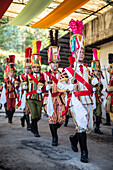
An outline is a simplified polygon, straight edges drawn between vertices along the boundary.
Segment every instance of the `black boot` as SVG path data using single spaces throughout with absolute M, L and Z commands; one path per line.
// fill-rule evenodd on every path
M 67 127 L 69 118 L 69 115 L 66 115 L 65 120 L 64 127 Z
M 24 127 L 25 125 L 25 120 L 26 116 L 24 115 L 20 118 L 21 122 L 21 126 Z
M 8 123 L 12 123 L 12 110 L 9 110 L 8 113 Z
M 86 132 L 81 132 L 83 133 L 78 133 L 78 138 L 80 146 L 81 152 L 81 160 L 80 158 L 81 162 L 88 163 L 88 156 L 87 143 L 87 139 Z
M 109 113 L 106 113 L 106 123 L 105 123 L 102 125 L 111 126 L 110 120 L 110 116 Z
M 40 137 L 38 130 L 37 120 L 35 118 L 34 121 L 34 136 L 36 137 Z
M 62 124 L 56 123 L 55 125 L 56 129 L 60 128 Z
M 7 108 L 5 108 L 5 112 L 6 114 L 5 118 L 8 118 L 8 113 Z
M 78 138 L 77 133 L 73 136 L 72 134 L 69 138 L 71 143 L 71 147 L 74 152 L 78 152 L 77 143 L 78 145 Z
M 28 131 L 31 131 L 30 121 L 29 118 L 29 114 L 26 114 L 28 115 L 24 115 L 26 116 L 27 128 Z
M 58 141 L 57 128 L 56 129 L 57 125 L 55 124 L 49 124 L 51 133 L 52 135 L 52 146 L 57 146 L 58 145 Z
M 101 117 L 97 116 L 96 117 L 96 128 L 94 130 L 95 133 L 99 134 L 103 134 L 104 133 L 100 131 L 100 126 L 99 128 L 101 121 Z
M 12 121 L 15 110 L 11 110 L 11 123 Z
M 31 121 L 31 131 L 33 134 L 35 130 L 33 129 L 35 128 L 34 125 L 35 127 L 34 123 L 35 125 L 34 120 L 33 118 Z

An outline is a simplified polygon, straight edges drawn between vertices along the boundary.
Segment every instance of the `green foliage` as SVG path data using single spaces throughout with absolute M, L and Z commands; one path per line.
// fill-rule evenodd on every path
M 15 76 L 16 76 L 23 73 L 23 62 L 22 58 L 24 58 L 25 52 L 25 48 L 30 47 L 32 47 L 32 40 L 40 40 L 42 41 L 41 45 L 41 49 L 42 49 L 49 45 L 49 30 L 47 29 L 40 29 L 32 28 L 24 26 L 25 27 L 10 25 L 1 25 L 0 23 L 0 50 L 4 51 L 4 54 L 6 55 L 0 54 L 0 83 L 3 79 L 4 71 L 6 63 L 6 59 L 5 58 L 9 55 L 13 53 L 20 54 L 19 56 L 16 56 L 16 62 L 17 60 L 16 67 L 17 70 Z M 47 70 L 48 68 L 48 66 L 42 66 L 41 71 L 42 72 Z M 63 35 L 67 33 L 63 31 L 59 31 L 59 37 L 63 36 Z

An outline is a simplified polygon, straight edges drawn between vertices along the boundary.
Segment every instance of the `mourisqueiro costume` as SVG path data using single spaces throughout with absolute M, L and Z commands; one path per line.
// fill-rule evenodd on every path
M 15 107 L 17 95 L 16 91 L 18 87 L 17 88 L 16 80 L 13 75 L 11 78 L 11 76 L 7 76 L 9 77 L 4 78 L 5 87 L 6 91 L 6 96 L 7 106 L 8 118 L 8 122 L 11 123 L 12 123 L 12 118 L 15 111 Z M 13 71 L 15 72 L 16 68 L 15 70 L 15 63 L 14 65 L 15 59 L 15 55 L 9 55 L 9 61 L 8 68 L 8 72 Z
M 51 68 L 50 70 L 43 73 L 42 76 L 43 76 L 41 79 L 42 83 L 44 83 L 45 87 L 45 91 L 44 96 L 43 105 L 47 111 L 47 112 L 49 119 L 48 118 L 51 133 L 52 135 L 52 144 L 53 146 L 57 146 L 58 144 L 58 140 L 57 129 L 64 123 L 65 117 L 62 116 L 62 110 L 66 109 L 65 108 L 64 93 L 58 91 L 58 89 L 57 84 L 61 74 L 57 67 L 57 69 L 55 69 L 55 65 L 59 63 L 60 62 L 60 58 L 58 44 L 58 30 L 55 30 L 55 40 L 53 37 L 53 32 L 54 31 L 50 30 L 50 46 L 48 50 L 48 63 L 49 63 Z M 52 69 L 51 64 L 54 64 L 54 66 Z
M 41 74 L 41 57 L 39 53 L 40 51 L 41 45 L 41 41 L 37 41 L 33 40 L 33 52 L 31 62 L 32 60 L 32 66 L 33 72 L 29 73 L 28 76 L 28 83 L 29 93 L 27 93 L 27 96 L 29 96 L 29 99 L 27 100 L 27 104 L 29 108 L 29 110 L 31 114 L 32 120 L 31 131 L 34 133 L 35 137 L 40 137 L 38 130 L 37 122 L 41 119 L 42 103 L 42 95 L 40 90 L 37 90 L 39 85 L 40 85 L 39 82 Z M 35 72 L 34 69 L 35 68 L 39 68 L 39 70 Z
M 73 150 L 73 151 L 77 152 L 78 150 L 77 146 L 78 140 L 79 140 L 81 151 L 81 161 L 84 162 L 88 162 L 88 154 L 87 145 L 86 132 L 90 132 L 92 130 L 93 126 L 93 113 L 91 96 L 92 94 L 92 88 L 89 83 L 90 77 L 90 73 L 88 68 L 87 65 L 83 64 L 80 65 L 78 62 L 78 65 L 76 60 L 74 63 L 74 68 L 70 67 L 65 68 L 61 75 L 58 85 L 59 90 L 63 92 L 68 91 L 68 95 L 67 93 L 68 98 L 67 103 L 66 110 L 62 112 L 64 116 L 67 112 L 70 105 L 72 106 L 71 109 L 71 113 L 76 126 L 76 133 L 74 136 L 70 136 L 71 146 Z M 76 52 L 78 49 L 80 54 L 81 49 L 84 49 L 84 39 L 82 33 L 83 25 L 82 21 L 74 21 L 72 18 L 69 24 L 74 34 L 75 35 L 71 36 L 70 42 L 70 46 L 73 57 Z
M 103 97 L 104 97 L 102 93 L 103 85 L 101 81 L 102 73 L 99 59 L 100 57 L 100 50 L 94 49 L 93 50 L 93 57 L 94 55 L 93 59 L 94 58 L 91 64 L 92 68 L 92 76 L 93 74 L 92 78 L 91 83 L 93 87 L 93 106 L 94 114 L 96 117 L 96 127 L 94 131 L 94 132 L 99 134 L 103 134 L 100 130 L 100 126 L 102 114 L 102 111 L 101 106 Z M 98 75 L 95 75 L 95 71 L 97 72 L 98 70 Z
M 110 120 L 110 116 L 112 121 L 113 119 L 113 54 L 109 54 L 109 66 L 108 71 L 110 75 L 110 79 L 107 89 L 106 88 L 107 93 L 107 97 L 106 112 L 106 121 L 105 125 L 109 125 L 107 126 L 111 125 Z
M 8 67 L 9 61 L 9 57 L 7 57 L 6 60 L 6 64 L 4 72 L 4 79 L 8 77 Z M 5 115 L 6 119 L 8 116 L 7 107 L 7 103 L 8 102 L 4 103 L 5 113 L 6 111 L 6 117 Z
M 26 119 L 27 126 L 27 130 L 28 130 L 32 129 L 30 127 L 29 112 L 30 114 L 29 109 L 27 105 L 27 104 L 26 100 L 27 101 L 29 96 L 27 97 L 26 98 L 26 93 L 30 92 L 29 91 L 28 86 L 28 75 L 29 73 L 24 72 L 24 73 L 18 76 L 17 79 L 17 80 L 19 84 L 19 95 L 18 99 L 19 101 L 17 105 L 19 107 L 22 109 L 24 109 L 24 114 L 21 118 L 20 121 L 21 119 L 21 124 L 23 128 L 25 125 L 25 121 Z M 29 68 L 31 69 L 31 61 L 32 49 L 31 47 L 27 47 L 25 50 L 25 56 L 24 69 Z
M 9 57 L 6 58 L 6 63 L 4 73 L 4 78 L 2 83 L 1 84 L 1 97 L 0 102 L 3 106 L 4 105 L 5 110 L 6 114 L 5 118 L 6 117 L 7 119 L 8 115 L 7 108 L 6 96 L 6 92 L 5 88 L 4 79 L 6 79 L 8 76 L 8 67 L 9 61 Z

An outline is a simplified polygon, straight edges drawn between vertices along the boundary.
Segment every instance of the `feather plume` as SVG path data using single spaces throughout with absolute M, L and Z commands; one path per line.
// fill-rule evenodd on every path
M 31 58 L 32 50 L 32 48 L 31 47 L 27 47 L 25 50 L 25 58 Z
M 53 45 L 58 46 L 58 30 L 55 30 L 55 44 Z
M 96 60 L 98 60 L 97 55 L 97 49 L 93 49 L 93 53 L 95 61 Z
M 54 46 L 54 42 L 53 35 L 53 30 L 50 30 L 50 46 Z
M 37 52 L 39 55 L 41 46 L 41 41 L 37 41 L 36 44 L 37 48 Z

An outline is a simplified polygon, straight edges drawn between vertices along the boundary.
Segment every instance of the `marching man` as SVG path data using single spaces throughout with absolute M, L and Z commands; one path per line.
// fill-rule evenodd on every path
M 81 152 L 81 162 L 83 162 L 87 163 L 88 162 L 88 158 L 87 139 L 86 132 L 91 132 L 91 131 L 93 127 L 93 113 L 91 96 L 92 92 L 92 88 L 89 83 L 90 78 L 89 71 L 88 67 L 83 62 L 85 56 L 84 45 L 84 39 L 82 33 L 83 25 L 82 21 L 74 21 L 72 18 L 69 24 L 74 34 L 71 38 L 70 41 L 70 46 L 72 54 L 75 57 L 74 68 L 70 67 L 65 68 L 65 69 L 62 73 L 62 74 L 58 83 L 58 88 L 63 91 L 67 91 L 68 100 L 67 103 L 66 110 L 62 112 L 64 116 L 67 112 L 71 102 L 71 113 L 76 127 L 76 131 L 75 135 L 71 136 L 70 137 L 71 147 L 73 151 L 77 152 L 78 150 L 77 145 L 78 141 L 79 141 Z
M 31 64 L 30 66 L 31 62 L 31 59 L 32 49 L 33 48 L 29 47 L 25 49 L 25 58 L 24 69 L 24 73 L 20 75 L 17 77 L 17 81 L 19 84 L 19 89 L 20 91 L 19 96 L 20 100 L 19 98 L 19 103 L 17 104 L 18 106 L 19 107 L 23 109 L 24 109 L 24 114 L 21 118 L 20 121 L 21 119 L 21 124 L 23 128 L 25 125 L 25 119 L 27 123 L 27 130 L 30 130 L 31 129 L 30 126 L 29 114 L 29 110 L 26 101 L 24 105 L 23 103 L 23 100 L 22 100 L 24 96 L 24 91 L 26 91 L 26 93 L 29 91 L 28 86 L 28 74 L 29 74 L 31 70 Z M 26 99 L 27 101 L 27 98 Z
M 48 62 L 50 66 L 51 69 L 50 70 L 43 73 L 42 72 L 41 82 L 44 83 L 43 90 L 43 92 L 45 87 L 45 89 L 43 105 L 45 108 L 49 117 L 48 122 L 49 120 L 49 125 L 52 136 L 52 146 L 57 146 L 58 144 L 58 138 L 57 129 L 64 123 L 65 119 L 66 118 L 62 116 L 62 110 L 66 109 L 65 108 L 65 106 L 64 93 L 60 93 L 58 90 L 57 84 L 61 74 L 59 70 L 58 69 L 60 58 L 58 44 L 58 39 L 57 41 L 58 35 L 58 30 L 55 30 L 55 41 L 53 38 L 53 33 L 51 29 L 50 32 L 50 38 L 51 46 L 49 47 L 48 54 Z
M 113 57 L 110 53 L 109 55 L 109 66 L 108 71 L 110 76 L 110 80 L 108 86 L 106 90 L 107 92 L 107 96 L 106 111 L 106 123 L 104 125 L 110 126 L 111 125 L 110 120 L 110 115 L 112 119 L 113 115 Z
M 16 79 L 14 78 L 15 70 L 15 64 L 14 66 L 15 59 L 15 55 L 9 55 L 9 59 L 8 70 L 8 77 L 3 79 L 5 80 L 3 81 L 5 86 L 6 92 L 7 109 L 8 117 L 8 122 L 11 123 L 12 123 L 13 113 L 14 115 L 15 109 L 15 105 L 17 96 L 16 89 L 17 88 L 18 88 L 16 84 Z
M 41 57 L 39 53 L 40 51 L 41 45 L 41 41 L 33 41 L 33 46 L 32 63 L 32 68 L 33 72 L 29 73 L 28 76 L 28 84 L 29 92 L 25 95 L 29 96 L 29 100 L 28 98 L 27 103 L 30 112 L 31 114 L 32 122 L 31 126 L 31 130 L 34 134 L 35 137 L 40 137 L 39 133 L 38 128 L 37 122 L 41 119 L 42 103 L 42 96 L 41 92 L 42 92 L 40 88 L 38 89 L 40 90 L 37 90 L 39 85 L 39 87 L 41 87 L 41 83 L 39 82 L 41 74 Z
M 102 108 L 101 110 L 102 101 L 103 97 L 104 97 L 102 93 L 103 85 L 101 81 L 102 74 L 100 64 L 99 57 L 100 59 L 100 50 L 94 49 L 93 48 L 94 61 L 93 59 L 91 66 L 92 64 L 92 72 L 93 76 L 91 81 L 91 85 L 92 83 L 94 93 L 93 94 L 93 107 L 94 113 L 96 117 L 96 129 L 95 127 L 94 132 L 99 134 L 103 134 L 104 133 L 100 131 L 100 126 L 102 115 Z

